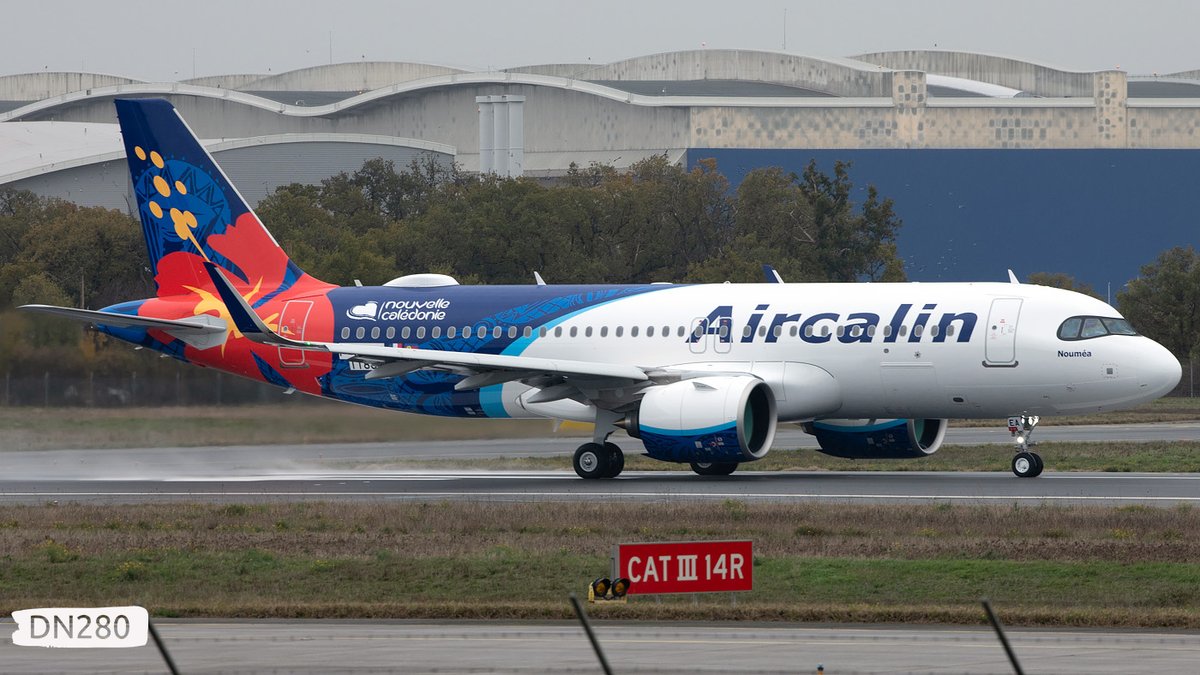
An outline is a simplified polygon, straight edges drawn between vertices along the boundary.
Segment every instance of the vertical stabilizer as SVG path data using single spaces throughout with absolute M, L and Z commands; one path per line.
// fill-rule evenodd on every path
M 240 194 L 169 102 L 161 99 L 116 99 L 115 103 L 151 267 L 161 296 L 164 292 L 164 267 L 169 268 L 170 285 L 187 284 L 209 287 L 211 282 L 199 261 L 209 261 L 231 272 L 236 284 L 253 284 L 252 272 L 244 268 L 255 261 L 270 260 L 284 262 L 283 285 L 300 278 L 302 273 L 288 258 Z M 171 257 L 186 256 L 192 260 L 163 263 Z

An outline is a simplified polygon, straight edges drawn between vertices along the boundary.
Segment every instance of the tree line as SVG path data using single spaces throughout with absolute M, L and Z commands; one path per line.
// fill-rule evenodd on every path
M 451 274 L 462 283 L 530 283 L 536 270 L 552 283 L 602 283 L 762 281 L 762 263 L 772 264 L 787 281 L 904 281 L 904 272 L 894 244 L 902 223 L 891 202 L 871 187 L 855 188 L 847 164 L 837 163 L 828 174 L 812 163 L 799 173 L 766 167 L 749 172 L 735 189 L 710 160 L 688 170 L 657 156 L 640 161 L 624 172 L 608 166 L 573 167 L 555 182 L 470 175 L 428 159 L 400 168 L 381 159 L 367 161 L 358 171 L 338 173 L 316 185 L 293 184 L 277 188 L 255 210 L 298 265 L 313 276 L 337 284 L 379 284 L 402 274 L 427 271 Z M 153 369 L 126 350 L 105 349 L 106 339 L 64 321 L 13 312 L 17 304 L 38 303 L 94 308 L 154 293 L 137 219 L 117 211 L 84 207 L 19 191 L 0 190 L 0 372 L 115 372 L 133 368 Z M 1142 276 L 1118 296 L 1119 306 L 1139 330 L 1159 340 L 1183 359 L 1200 352 L 1200 261 L 1193 249 L 1173 249 L 1142 269 Z M 1042 274 L 1029 281 L 1072 288 L 1078 285 L 1066 275 Z

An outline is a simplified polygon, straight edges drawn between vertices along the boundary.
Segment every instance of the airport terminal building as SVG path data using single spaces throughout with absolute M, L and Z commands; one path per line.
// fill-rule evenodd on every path
M 708 157 L 736 184 L 747 171 L 769 165 L 797 171 L 814 159 L 823 168 L 848 160 L 855 185 L 875 184 L 905 222 L 898 245 L 913 281 L 1003 279 L 1006 266 L 1020 273 L 1060 271 L 1114 292 L 1167 247 L 1200 244 L 1189 180 L 1200 173 L 1200 71 L 1141 76 L 1118 71 L 1076 72 L 1006 57 L 946 51 L 883 52 L 844 58 L 816 58 L 781 52 L 699 50 L 643 56 L 609 64 L 552 64 L 479 72 L 415 63 L 345 63 L 270 75 L 238 74 L 159 84 L 87 73 L 39 73 L 0 77 L 0 184 L 125 210 L 128 192 L 111 99 L 154 95 L 170 99 L 252 202 L 286 182 L 313 182 L 381 156 L 403 166 L 418 157 L 457 163 L 466 170 L 539 177 L 561 176 L 571 164 L 605 163 L 621 168 L 655 154 L 690 167 Z

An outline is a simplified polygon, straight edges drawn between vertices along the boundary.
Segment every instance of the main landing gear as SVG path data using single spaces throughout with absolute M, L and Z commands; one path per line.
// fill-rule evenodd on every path
M 624 467 L 624 456 L 619 446 L 610 442 L 591 442 L 581 445 L 575 452 L 573 458 L 573 468 L 578 475 L 585 479 L 614 478 L 620 474 Z
M 1030 437 L 1039 421 L 1039 417 L 1026 414 L 1008 418 L 1008 428 L 1014 439 L 1016 453 L 1013 458 L 1011 466 L 1014 474 L 1022 478 L 1031 478 L 1039 476 L 1043 472 L 1044 464 L 1042 458 L 1035 452 L 1028 449 L 1036 444 L 1029 441 Z

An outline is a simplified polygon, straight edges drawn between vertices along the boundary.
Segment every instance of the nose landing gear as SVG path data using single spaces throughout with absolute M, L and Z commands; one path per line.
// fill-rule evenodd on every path
M 1014 439 L 1016 453 L 1013 457 L 1011 467 L 1013 472 L 1017 477 L 1030 478 L 1036 477 L 1042 473 L 1044 466 L 1043 459 L 1036 453 L 1028 449 L 1037 444 L 1030 441 L 1030 437 L 1039 421 L 1039 416 L 1024 414 L 1019 416 L 1009 417 L 1008 422 L 1008 428 Z

